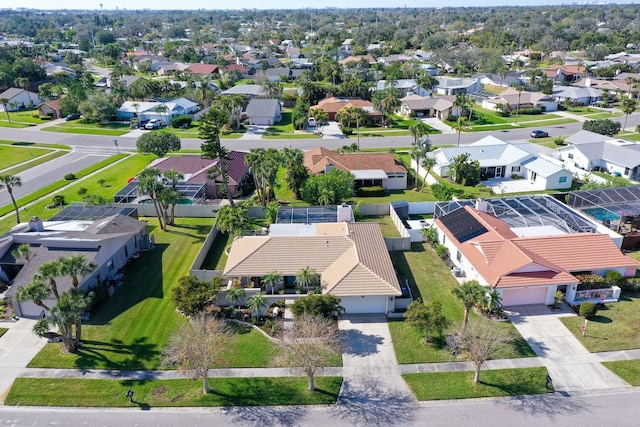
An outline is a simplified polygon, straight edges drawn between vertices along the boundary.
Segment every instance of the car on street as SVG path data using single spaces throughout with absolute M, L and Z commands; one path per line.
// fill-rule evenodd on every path
M 72 113 L 74 114 L 69 114 L 66 116 L 65 117 L 65 121 L 68 121 L 80 119 L 81 115 L 80 113 Z
M 533 130 L 530 134 L 531 137 L 534 138 L 544 138 L 549 137 L 549 135 L 546 131 L 540 130 Z
M 311 117 L 309 118 L 307 123 L 308 127 L 316 127 L 316 122 L 315 118 Z
M 159 119 L 152 119 L 144 125 L 144 128 L 148 130 L 157 129 L 161 127 L 162 123 L 163 122 Z

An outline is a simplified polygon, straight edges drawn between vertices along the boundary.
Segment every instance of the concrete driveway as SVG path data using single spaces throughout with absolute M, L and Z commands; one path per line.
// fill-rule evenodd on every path
M 559 319 L 564 316 L 576 316 L 566 305 L 560 312 L 556 312 L 544 305 L 508 307 L 508 314 L 514 325 L 541 360 L 547 368 L 552 379 L 556 391 L 587 391 L 622 388 L 630 385 L 597 362 L 599 358 L 595 355 L 591 354 L 565 326 Z
M 268 126 L 248 125 L 246 132 L 238 139 L 246 140 L 250 140 L 261 139 L 266 132 Z

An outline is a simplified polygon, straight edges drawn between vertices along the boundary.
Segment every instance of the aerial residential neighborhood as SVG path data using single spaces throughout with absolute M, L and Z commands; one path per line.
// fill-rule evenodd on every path
M 446 6 L 300 5 L 280 10 L 273 4 L 217 11 L 202 5 L 99 5 L 99 9 L 74 10 L 72 5 L 23 5 L 19 2 L 0 12 L 0 424 L 31 425 L 390 425 L 514 425 L 635 424 L 640 381 L 640 55 L 637 4 Z

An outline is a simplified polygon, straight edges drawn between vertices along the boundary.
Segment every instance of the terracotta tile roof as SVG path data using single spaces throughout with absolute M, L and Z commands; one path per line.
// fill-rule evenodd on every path
M 383 295 L 401 295 L 400 287 L 378 224 L 372 223 L 337 223 L 335 224 L 317 224 L 315 236 L 246 236 L 238 238 L 233 242 L 223 274 L 227 276 L 262 276 L 274 269 L 284 276 L 294 276 L 302 269 L 308 266 L 314 269 L 320 276 L 323 292 L 338 296 Z
M 158 159 L 151 163 L 149 167 L 154 167 L 159 169 L 163 172 L 174 169 L 185 174 L 185 178 L 186 182 L 194 184 L 199 183 L 205 183 L 207 179 L 207 171 L 218 164 L 218 159 L 205 159 L 197 155 L 183 155 L 181 156 L 170 156 Z M 229 184 L 235 184 L 240 183 L 249 169 L 245 162 L 246 152 L 230 151 L 229 156 L 230 159 L 227 166 L 229 174 Z
M 329 97 L 331 98 L 326 98 L 320 101 L 309 109 L 319 108 L 326 113 L 335 113 L 343 108 L 350 107 L 356 107 L 373 110 L 374 108 L 372 102 L 361 99 L 355 98 L 347 98 Z
M 591 233 L 578 233 L 548 236 L 517 237 L 504 222 L 484 212 L 465 205 L 465 209 L 487 228 L 487 232 L 460 243 L 439 217 L 435 220 L 436 224 L 455 245 L 491 287 L 510 287 L 578 283 L 572 272 L 590 271 L 638 267 L 640 263 L 622 253 L 608 235 Z
M 195 63 L 190 65 L 187 71 L 189 71 L 193 74 L 204 75 L 208 75 L 218 73 L 218 65 L 214 64 L 205 64 Z
M 314 174 L 324 173 L 329 162 L 335 167 L 344 171 L 365 170 L 382 170 L 388 173 L 406 173 L 407 171 L 400 161 L 391 153 L 340 153 L 322 147 L 318 147 L 304 153 L 304 165 Z

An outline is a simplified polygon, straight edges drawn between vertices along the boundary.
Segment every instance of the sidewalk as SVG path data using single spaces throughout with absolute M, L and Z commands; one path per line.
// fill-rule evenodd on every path
M 25 129 L 25 130 L 34 131 L 39 131 L 43 129 L 44 128 L 54 126 L 61 124 L 65 122 L 65 118 L 59 118 L 61 119 L 57 119 L 53 120 L 40 124 L 26 128 Z

